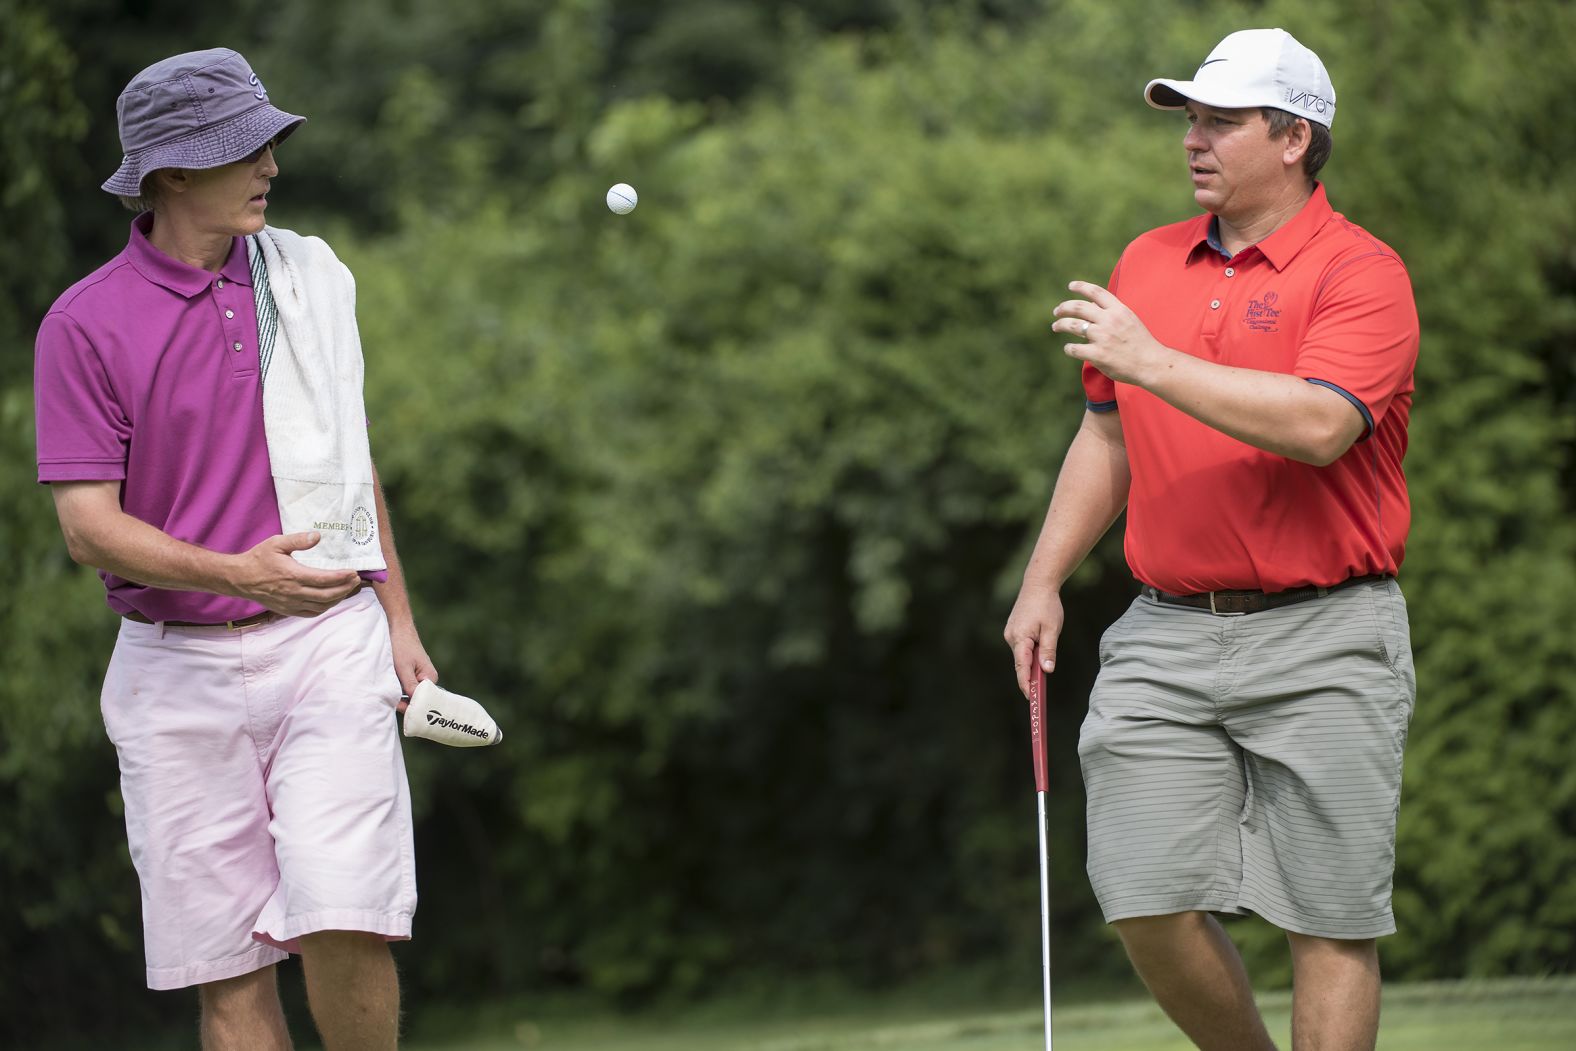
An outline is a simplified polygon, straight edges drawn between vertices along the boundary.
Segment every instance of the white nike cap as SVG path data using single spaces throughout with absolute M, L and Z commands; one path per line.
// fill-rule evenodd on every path
M 1156 79 L 1149 82 L 1144 93 L 1147 102 L 1156 109 L 1181 110 L 1188 100 L 1223 109 L 1267 107 L 1280 109 L 1330 128 L 1336 109 L 1335 93 L 1327 72 L 1317 55 L 1281 28 L 1238 31 L 1221 40 L 1190 81 Z

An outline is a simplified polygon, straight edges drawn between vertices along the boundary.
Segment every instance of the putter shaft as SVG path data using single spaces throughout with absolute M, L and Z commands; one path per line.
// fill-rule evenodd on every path
M 1036 792 L 1037 800 L 1040 859 L 1040 899 L 1042 938 L 1042 964 L 1044 997 L 1045 1043 L 1046 1051 L 1052 1051 L 1052 1011 L 1050 965 L 1050 937 L 1048 899 L 1048 859 L 1046 833 L 1046 813 L 1045 808 L 1046 792 Z

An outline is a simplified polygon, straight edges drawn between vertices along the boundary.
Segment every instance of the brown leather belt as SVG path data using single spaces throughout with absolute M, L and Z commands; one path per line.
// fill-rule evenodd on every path
M 1142 594 L 1155 602 L 1205 610 L 1215 615 L 1234 616 L 1259 612 L 1322 597 L 1328 594 L 1348 587 L 1388 579 L 1386 574 L 1372 574 L 1350 578 L 1329 587 L 1309 587 L 1270 593 L 1247 590 L 1228 590 L 1179 595 L 1163 592 L 1148 585 L 1143 585 Z
M 246 627 L 270 623 L 286 615 L 269 610 L 264 610 L 256 614 L 235 620 L 222 622 L 191 622 L 175 620 L 156 622 L 135 611 L 122 614 L 125 619 L 144 624 L 152 624 L 161 623 L 168 627 L 197 628 L 225 628 L 233 630 Z

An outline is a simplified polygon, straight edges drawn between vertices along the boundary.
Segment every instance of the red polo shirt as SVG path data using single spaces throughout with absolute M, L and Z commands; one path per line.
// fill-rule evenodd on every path
M 1332 389 L 1349 399 L 1369 424 L 1364 436 L 1334 463 L 1320 468 L 1254 448 L 1192 418 L 1139 387 L 1113 381 L 1087 363 L 1082 372 L 1090 410 L 1119 410 L 1132 473 L 1126 532 L 1126 557 L 1137 579 L 1165 591 L 1182 594 L 1227 589 L 1277 591 L 1305 585 L 1330 585 L 1355 575 L 1398 571 L 1411 516 L 1403 469 L 1419 328 L 1409 277 L 1396 252 L 1330 208 L 1322 185 L 1286 226 L 1228 259 L 1212 240 L 1213 218 L 1207 214 L 1151 231 L 1127 246 L 1109 286 L 1164 345 L 1224 365 L 1294 375 Z

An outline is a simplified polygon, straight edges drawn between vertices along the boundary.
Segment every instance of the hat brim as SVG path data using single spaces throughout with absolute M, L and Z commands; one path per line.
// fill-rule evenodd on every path
M 1220 109 L 1242 109 L 1273 105 L 1274 101 L 1266 101 L 1261 95 L 1249 92 L 1232 92 L 1217 85 L 1201 85 L 1196 82 L 1165 79 L 1157 79 L 1149 82 L 1143 95 L 1150 106 L 1163 110 L 1182 110 L 1189 100 Z
M 1166 79 L 1156 79 L 1149 82 L 1144 91 L 1145 100 L 1153 108 L 1170 111 L 1183 109 L 1189 100 L 1218 109 L 1255 109 L 1259 108 L 1286 109 L 1285 104 L 1276 98 L 1249 91 L 1232 92 L 1217 85 L 1202 85 L 1197 82 Z M 1295 116 L 1329 127 L 1332 120 L 1309 113 L 1299 112 Z M 1333 119 L 1333 104 L 1329 115 Z
M 124 156 L 120 168 L 100 187 L 107 193 L 125 197 L 141 197 L 143 180 L 152 172 L 164 168 L 209 169 L 240 161 L 274 138 L 282 141 L 306 121 L 305 117 L 287 113 L 265 103 L 228 120 Z

